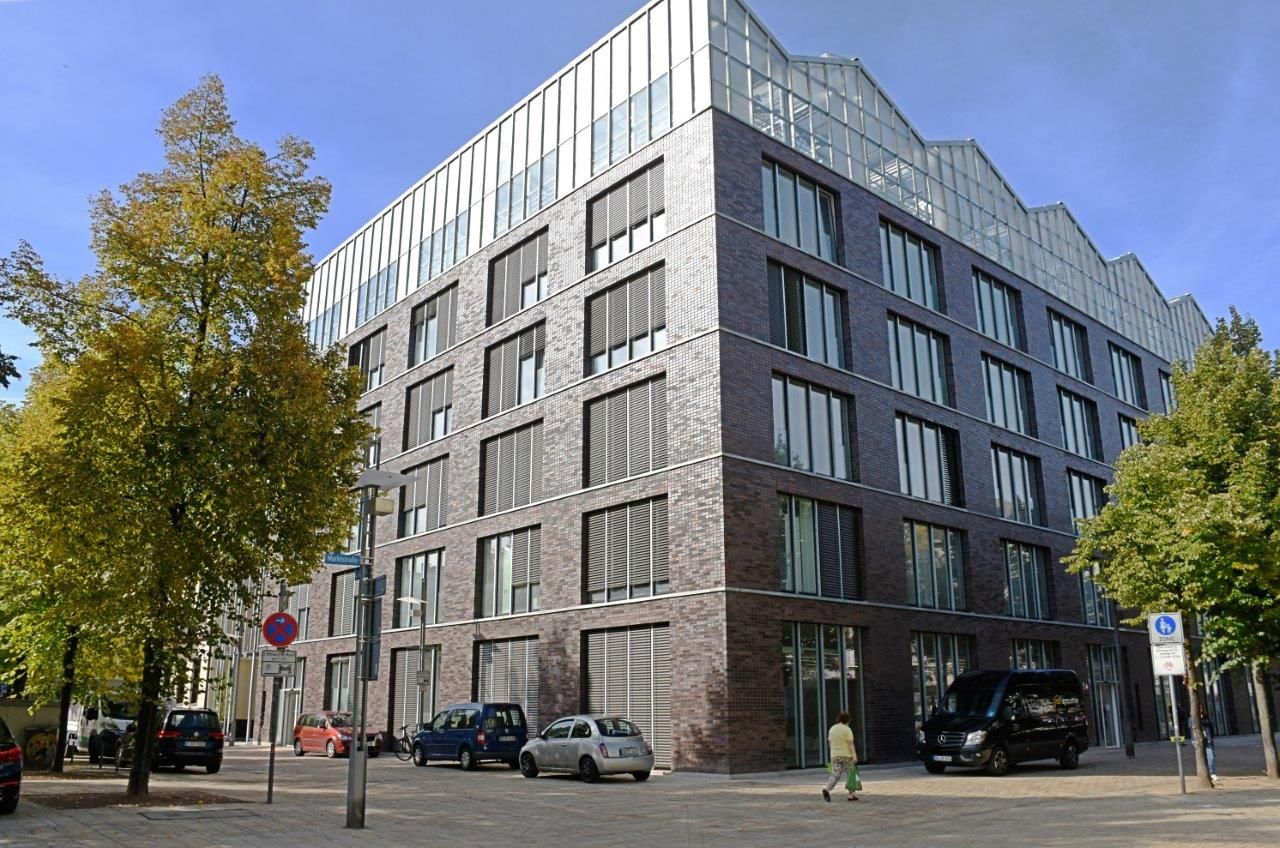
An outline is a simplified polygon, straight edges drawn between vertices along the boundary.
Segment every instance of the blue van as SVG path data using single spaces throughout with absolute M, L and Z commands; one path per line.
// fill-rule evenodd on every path
M 450 706 L 438 713 L 431 722 L 414 736 L 412 754 L 415 765 L 424 766 L 431 760 L 458 761 L 464 770 L 474 769 L 478 763 L 488 761 L 503 761 L 512 769 L 519 768 L 518 757 L 529 736 L 526 721 L 521 705 L 513 703 L 468 703 Z

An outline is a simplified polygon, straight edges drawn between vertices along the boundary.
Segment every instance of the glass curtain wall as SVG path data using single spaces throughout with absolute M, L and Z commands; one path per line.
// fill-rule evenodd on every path
M 929 715 L 948 685 L 959 675 L 973 668 L 971 638 L 967 636 L 941 633 L 911 632 L 911 650 L 915 703 L 915 726 L 917 730 Z
M 827 748 L 827 731 L 840 711 L 848 711 L 853 717 L 851 724 L 860 758 L 865 754 L 864 736 L 862 636 L 860 628 L 801 622 L 783 622 L 781 629 L 785 726 L 785 761 L 791 768 L 810 768 L 823 766 L 830 760 Z
M 1102 747 L 1118 747 L 1122 742 L 1123 735 L 1120 720 L 1120 680 L 1118 660 L 1114 646 L 1106 645 L 1088 645 L 1088 658 L 1091 706 L 1092 710 L 1091 721 L 1095 744 Z

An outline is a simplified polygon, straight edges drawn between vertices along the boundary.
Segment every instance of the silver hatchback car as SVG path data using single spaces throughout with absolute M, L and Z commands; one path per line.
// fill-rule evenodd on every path
M 638 728 L 626 718 L 580 715 L 558 719 L 548 726 L 541 735 L 529 740 L 520 752 L 519 767 L 526 778 L 536 778 L 541 771 L 576 772 L 587 783 L 596 782 L 602 774 L 630 774 L 638 781 L 647 780 L 654 765 L 653 751 Z

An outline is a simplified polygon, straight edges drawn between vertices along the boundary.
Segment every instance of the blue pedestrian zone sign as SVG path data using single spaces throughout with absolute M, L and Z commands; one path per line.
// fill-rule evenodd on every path
M 1157 613 L 1149 616 L 1148 623 L 1150 641 L 1152 645 L 1167 644 L 1181 644 L 1184 640 L 1184 636 L 1181 617 L 1181 613 Z

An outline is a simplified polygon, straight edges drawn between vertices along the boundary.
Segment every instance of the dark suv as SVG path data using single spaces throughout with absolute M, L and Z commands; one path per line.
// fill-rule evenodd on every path
M 224 735 L 217 713 L 211 710 L 194 708 L 178 708 L 167 711 L 157 732 L 151 766 L 153 768 L 168 766 L 180 771 L 191 765 L 204 767 L 209 775 L 220 771 L 223 757 Z M 121 761 L 132 761 L 136 746 L 135 725 L 127 731 L 122 742 Z
M 929 773 L 943 773 L 948 766 L 983 767 L 991 775 L 1002 776 L 1016 763 L 1044 759 L 1057 759 L 1064 770 L 1077 768 L 1079 755 L 1088 748 L 1088 723 L 1079 680 L 1072 670 L 1050 669 L 1046 670 L 983 671 L 968 672 L 955 678 L 932 715 L 918 730 L 917 755 Z
M 9 814 L 15 811 L 19 800 L 23 765 L 23 752 L 4 721 L 0 718 L 0 814 Z
M 518 758 L 529 732 L 521 705 L 512 703 L 467 703 L 449 707 L 437 714 L 431 723 L 416 734 L 413 741 L 412 756 L 416 765 L 425 766 L 429 760 L 456 760 L 468 771 L 484 761 L 502 761 L 513 769 L 519 767 Z

